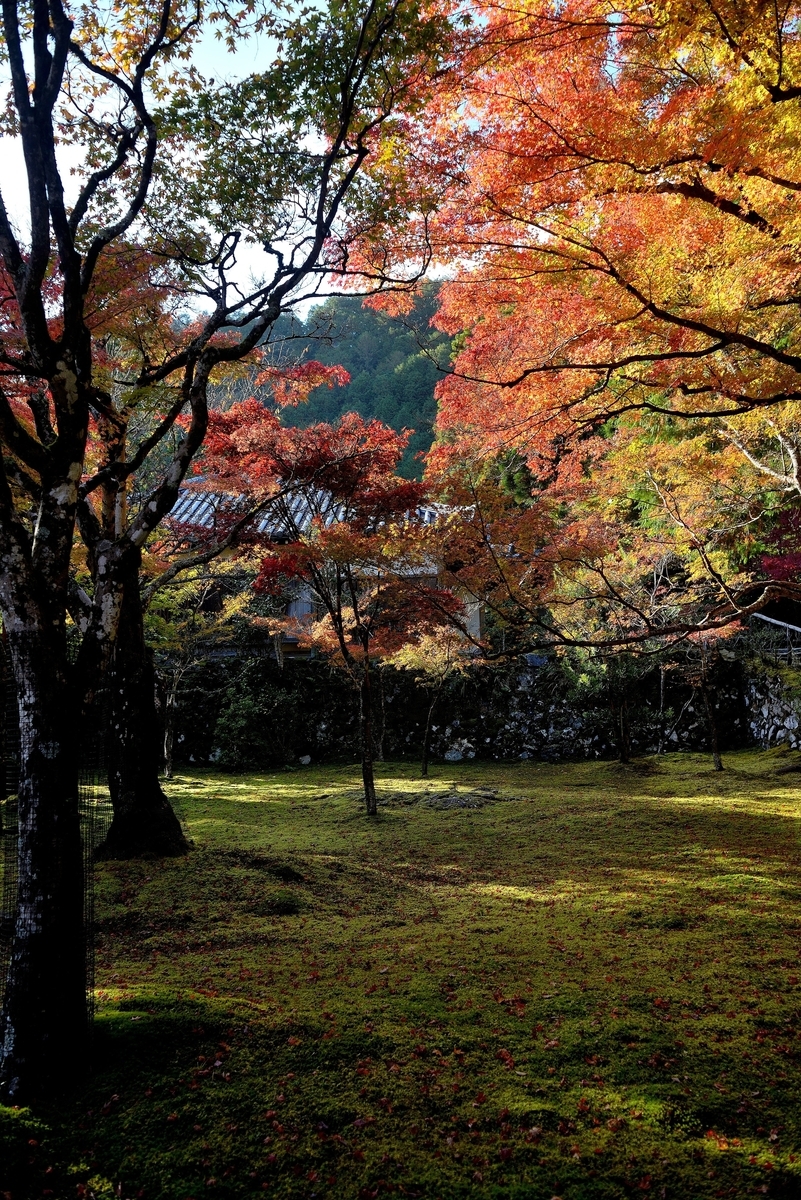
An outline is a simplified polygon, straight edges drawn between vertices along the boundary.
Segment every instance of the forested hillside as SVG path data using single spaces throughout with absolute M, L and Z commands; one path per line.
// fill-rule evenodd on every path
M 405 427 L 415 430 L 399 468 L 405 477 L 419 477 L 423 467 L 417 455 L 428 450 L 432 440 L 432 428 L 436 413 L 434 389 L 448 358 L 450 339 L 430 328 L 430 320 L 437 306 L 437 289 L 430 285 L 418 300 L 412 313 L 401 319 L 364 307 L 361 299 L 354 296 L 333 297 L 312 311 L 302 329 L 309 341 L 304 355 L 327 364 L 342 364 L 351 375 L 350 385 L 333 389 L 323 386 L 312 392 L 308 402 L 286 412 L 286 422 L 304 427 L 319 421 L 332 422 L 344 412 L 354 411 L 365 417 L 376 417 L 398 431 Z

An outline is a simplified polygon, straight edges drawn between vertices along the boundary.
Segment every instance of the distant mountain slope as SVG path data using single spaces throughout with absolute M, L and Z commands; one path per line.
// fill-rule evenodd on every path
M 307 403 L 286 411 L 285 422 L 305 427 L 318 421 L 332 422 L 344 412 L 354 411 L 366 418 L 374 417 L 399 430 L 405 427 L 415 430 L 400 466 L 401 475 L 418 478 L 423 467 L 415 455 L 428 450 L 432 441 L 436 407 L 434 389 L 442 374 L 432 356 L 443 366 L 448 362 L 450 340 L 430 327 L 429 321 L 436 308 L 436 287 L 428 286 L 407 318 L 398 319 L 364 307 L 359 297 L 338 296 L 313 309 L 303 327 L 303 334 L 309 339 L 303 356 L 329 364 L 342 364 L 351 375 L 351 383 L 343 388 L 316 388 Z

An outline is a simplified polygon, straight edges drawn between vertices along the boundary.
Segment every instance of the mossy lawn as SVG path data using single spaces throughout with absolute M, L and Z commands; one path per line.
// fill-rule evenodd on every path
M 97 1009 L 94 1074 L 72 1097 L 34 1111 L 0 1109 L 0 1187 L 14 1200 L 32 1197 L 177 1200 L 266 1196 L 371 1200 L 378 1197 L 610 1200 L 626 1197 L 705 1198 L 801 1195 L 801 778 L 790 755 L 741 752 L 717 775 L 701 756 L 675 755 L 631 764 L 445 764 L 423 783 L 412 764 L 381 764 L 379 817 L 365 817 L 355 768 L 325 767 L 238 778 L 200 770 L 169 785 L 195 847 L 187 859 L 97 865 Z

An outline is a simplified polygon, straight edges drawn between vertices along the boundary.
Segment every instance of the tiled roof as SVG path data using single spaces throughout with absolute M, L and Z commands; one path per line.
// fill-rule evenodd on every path
M 168 518 L 170 522 L 196 526 L 205 529 L 213 528 L 219 515 L 231 516 L 244 515 L 251 505 L 249 498 L 201 490 L 187 485 L 182 490 Z M 304 533 L 314 517 L 322 517 L 327 527 L 341 518 L 342 507 L 321 491 L 309 498 L 300 491 L 282 498 L 281 504 L 289 506 L 290 522 Z M 291 535 L 281 513 L 267 507 L 254 522 L 251 528 L 273 540 L 284 540 Z M 417 512 L 424 524 L 433 524 L 444 511 L 440 505 L 420 506 Z

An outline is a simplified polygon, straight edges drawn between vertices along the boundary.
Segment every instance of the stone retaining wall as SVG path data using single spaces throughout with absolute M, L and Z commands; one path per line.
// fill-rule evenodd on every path
M 784 743 L 794 749 L 801 745 L 801 677 L 795 678 L 796 672 L 778 669 L 758 668 L 747 673 L 744 701 L 747 709 L 749 730 L 755 744 L 763 749 Z
M 358 708 L 356 692 L 320 662 L 290 664 L 283 671 L 267 659 L 209 664 L 190 677 L 179 702 L 176 757 L 184 763 L 213 763 L 236 770 L 352 758 L 358 749 Z M 543 658 L 538 662 L 483 668 L 455 680 L 442 694 L 433 719 L 432 758 L 439 761 L 540 759 L 549 761 L 616 757 L 619 751 L 614 713 L 602 696 L 577 693 L 558 664 Z M 674 750 L 708 751 L 709 735 L 703 701 L 682 679 L 682 673 L 655 670 L 633 684 L 629 702 L 631 749 L 634 756 Z M 754 743 L 775 744 L 780 726 L 786 739 L 801 725 L 796 709 L 777 709 L 775 680 L 746 681 L 740 664 L 733 662 L 714 690 L 713 699 L 722 751 Z M 417 756 L 420 750 L 429 700 L 409 674 L 389 671 L 376 683 L 376 729 L 384 727 L 383 748 L 387 758 Z
M 433 755 L 453 761 L 470 758 L 569 760 L 616 757 L 618 751 L 612 714 L 602 702 L 584 703 L 544 685 L 537 668 L 518 670 L 501 706 L 492 696 L 474 711 L 470 707 L 435 730 L 432 745 Z M 709 750 L 709 733 L 703 700 L 686 685 L 671 683 L 661 692 L 656 671 L 651 681 L 639 686 L 629 706 L 629 714 L 632 754 L 639 755 L 681 750 L 700 751 Z M 714 689 L 713 700 L 721 749 L 727 750 L 747 744 L 750 739 L 744 704 L 746 688 L 737 663 L 732 666 L 730 681 Z

